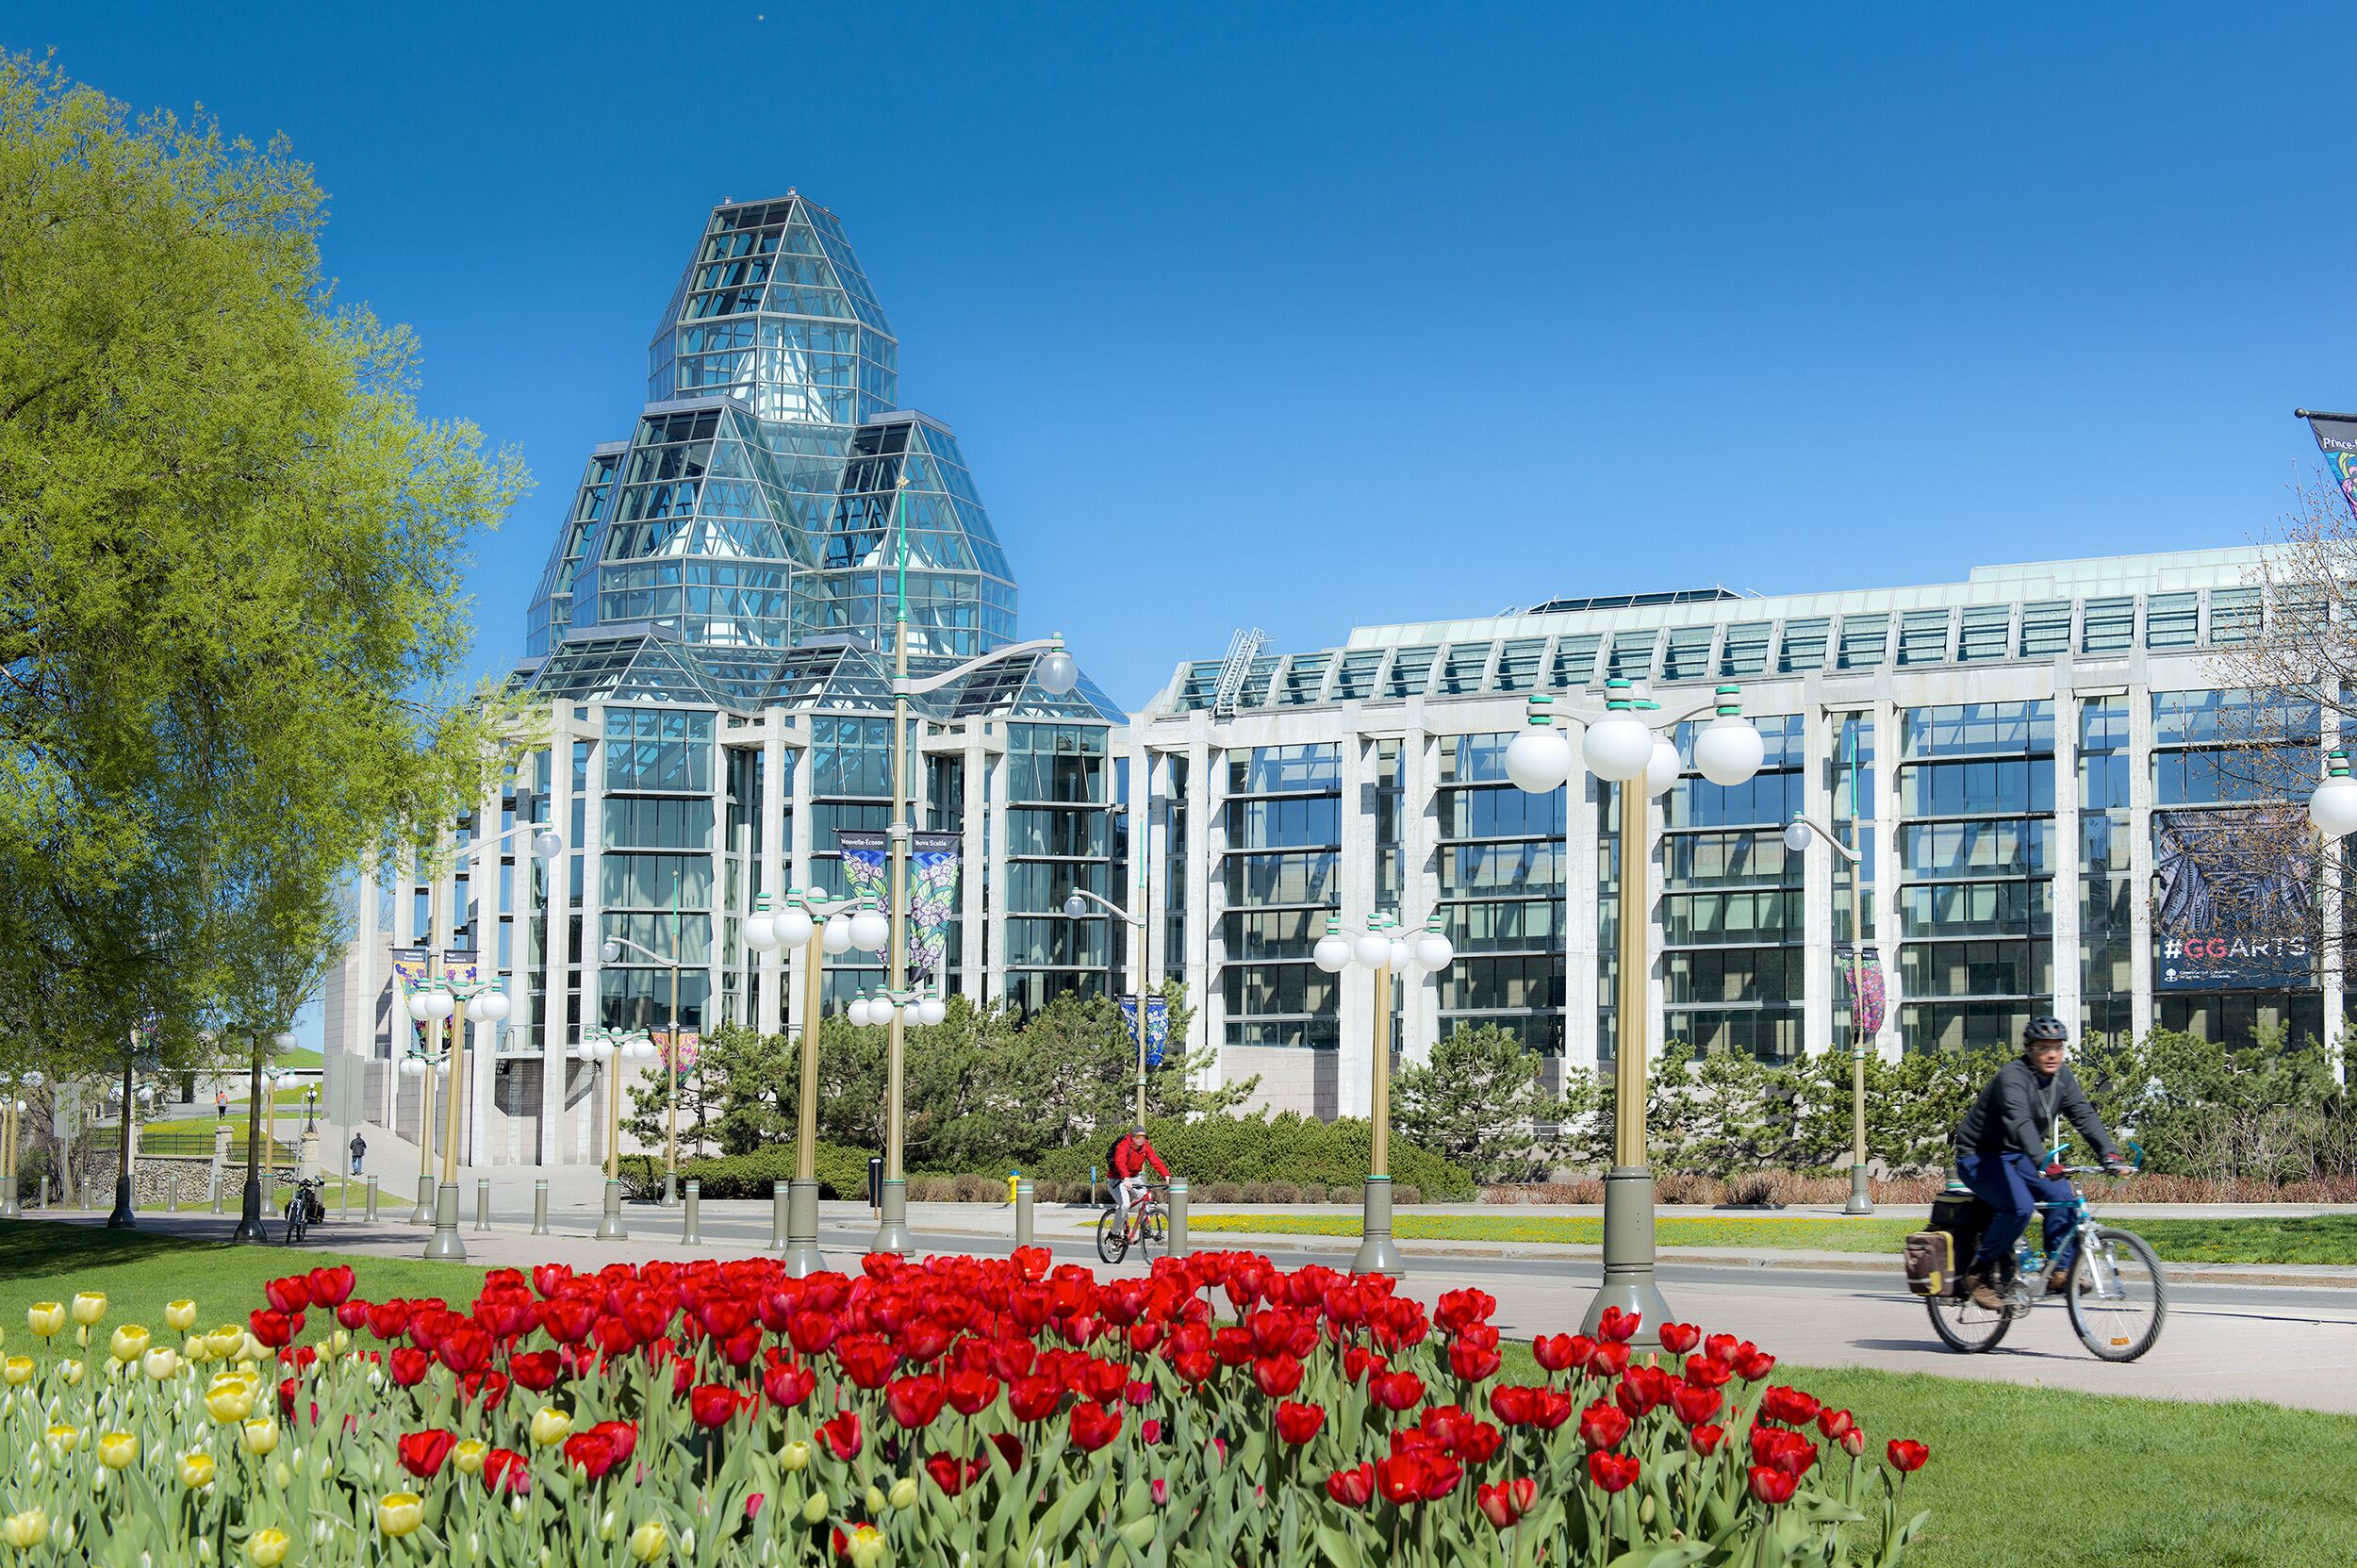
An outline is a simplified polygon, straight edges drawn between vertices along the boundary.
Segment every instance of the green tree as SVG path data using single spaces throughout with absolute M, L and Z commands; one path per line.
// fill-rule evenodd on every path
M 1509 1031 L 1489 1025 L 1458 1029 L 1436 1045 L 1427 1063 L 1405 1065 L 1392 1080 L 1392 1118 L 1400 1134 L 1418 1146 L 1469 1168 L 1477 1182 L 1543 1176 L 1563 1149 L 1563 1129 L 1585 1115 L 1592 1100 L 1592 1081 L 1581 1073 L 1569 1074 L 1564 1095 L 1549 1094 L 1541 1079 L 1541 1059 Z
M 332 923 L 262 917 L 268 910 L 312 909 L 360 857 L 385 851 L 399 826 L 424 839 L 481 792 L 499 715 L 453 689 L 467 646 L 464 541 L 497 520 L 525 482 L 512 455 L 486 456 L 471 427 L 423 421 L 415 410 L 416 346 L 406 332 L 334 301 L 319 257 L 324 197 L 282 140 L 258 148 L 206 122 L 140 116 L 28 57 L 0 58 L 0 670 L 1 958 L 43 1002 L 58 1054 L 105 1071 L 138 1029 L 170 1060 L 198 1052 L 201 1027 L 246 1005 L 239 980 L 265 964 L 265 944 L 304 941 L 313 959 L 340 940 Z

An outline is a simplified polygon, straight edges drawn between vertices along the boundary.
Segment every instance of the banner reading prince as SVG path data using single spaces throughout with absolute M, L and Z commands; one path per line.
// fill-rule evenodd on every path
M 2357 515 L 2357 416 L 2318 414 L 2300 409 L 2299 416 L 2307 420 L 2319 448 L 2326 455 L 2328 467 L 2353 513 Z
M 921 988 L 927 981 L 939 979 L 944 971 L 947 928 L 955 901 L 963 836 L 953 833 L 914 833 L 909 866 L 913 927 L 908 936 L 912 983 Z M 888 837 L 885 834 L 844 831 L 837 834 L 847 884 L 852 896 L 874 900 L 878 907 L 890 916 Z

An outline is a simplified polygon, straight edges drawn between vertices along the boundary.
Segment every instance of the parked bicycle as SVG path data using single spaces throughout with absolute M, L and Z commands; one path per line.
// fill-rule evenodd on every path
M 2102 1166 L 2066 1166 L 2074 1182 L 2069 1205 L 2039 1203 L 2040 1211 L 2068 1207 L 2077 1250 L 2062 1296 L 2075 1332 L 2090 1354 L 2113 1362 L 2133 1362 L 2150 1351 L 2161 1334 L 2167 1314 L 2167 1283 L 2160 1262 L 2151 1246 L 2134 1232 L 2097 1222 L 2076 1178 L 2101 1172 Z M 1968 1193 L 1950 1193 L 1935 1204 L 1935 1230 L 1947 1230 L 1953 1244 L 1953 1263 L 1924 1299 L 1935 1331 L 1951 1349 L 1982 1354 L 1997 1346 L 2016 1320 L 2026 1315 L 2044 1288 L 2050 1266 L 2041 1223 L 2033 1222 L 2025 1230 L 2015 1256 L 2003 1262 L 1997 1289 L 2004 1304 L 1994 1312 L 1973 1303 L 1964 1281 L 1964 1266 L 1991 1215 L 1987 1205 Z M 2143 1150 L 2132 1143 L 2127 1147 L 2137 1169 L 2143 1164 Z
M 1109 1265 L 1119 1265 L 1133 1246 L 1149 1254 L 1157 1250 L 1168 1254 L 1168 1213 L 1165 1183 L 1146 1183 L 1137 1200 L 1124 1213 L 1116 1199 L 1107 1205 L 1096 1226 L 1096 1246 L 1100 1259 Z
M 323 1200 L 323 1177 L 298 1179 L 283 1210 L 284 1225 L 281 1244 L 291 1246 L 303 1243 L 310 1227 L 323 1222 L 326 1215 Z

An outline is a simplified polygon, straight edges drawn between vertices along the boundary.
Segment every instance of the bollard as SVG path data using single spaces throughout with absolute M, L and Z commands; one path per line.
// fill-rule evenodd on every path
M 1093 1207 L 1096 1202 L 1096 1198 L 1098 1176 L 1097 1167 L 1090 1166 L 1088 1201 Z
M 223 1197 L 220 1183 L 221 1168 L 217 1165 L 208 1169 L 207 1193 L 211 1213 L 217 1215 L 224 1213 Z
M 1168 1184 L 1167 1200 L 1169 1213 L 1166 1255 L 1174 1260 L 1188 1255 L 1188 1224 L 1189 1184 L 1184 1179 L 1173 1178 Z
M 680 1240 L 682 1246 L 700 1246 L 703 1243 L 700 1230 L 700 1208 L 701 1181 L 697 1178 L 685 1181 L 683 1210 L 683 1227 Z
M 348 1219 L 350 1211 L 350 1181 L 348 1177 L 339 1181 L 339 1196 L 338 1215 L 339 1219 Z
M 1018 1247 L 1030 1247 L 1033 1244 L 1033 1182 L 1028 1179 L 1020 1179 L 1014 1184 L 1014 1245 Z
M 374 1175 L 368 1175 L 365 1180 L 366 1218 L 372 1223 L 378 1219 L 378 1178 Z
M 491 1229 L 490 1210 L 491 1204 L 491 1183 L 488 1178 L 479 1178 L 476 1184 L 476 1213 L 474 1229 L 478 1233 L 488 1232 Z
M 620 1205 L 622 1182 L 610 1180 L 604 1183 L 602 1219 L 594 1239 L 606 1240 L 628 1240 L 630 1235 L 621 1221 Z
M 790 1182 L 783 1180 L 773 1181 L 772 1233 L 767 1246 L 767 1250 L 783 1250 L 786 1246 L 789 1224 Z
M 535 1182 L 535 1213 L 531 1235 L 550 1235 L 549 1217 L 549 1182 L 547 1179 L 537 1179 Z

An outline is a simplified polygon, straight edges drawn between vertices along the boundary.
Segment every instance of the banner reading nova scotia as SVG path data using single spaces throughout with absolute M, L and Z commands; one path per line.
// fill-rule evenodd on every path
M 1069 1564 L 1502 1565 L 1898 1564 L 1927 1520 L 1905 1510 L 1906 1478 L 1929 1459 L 1920 1443 L 1871 1440 L 1851 1415 L 1777 1380 L 1773 1353 L 1689 1324 L 1660 1325 L 1661 1353 L 1632 1355 L 1636 1320 L 1608 1310 L 1593 1336 L 1553 1332 L 1523 1347 L 1504 1343 L 1486 1292 L 1451 1291 L 1429 1311 L 1384 1279 L 1222 1252 L 1157 1260 L 1149 1274 L 1106 1279 L 1024 1247 L 1008 1259 L 868 1257 L 860 1273 L 790 1278 L 773 1259 L 491 1270 L 473 1301 L 361 1298 L 348 1266 L 272 1280 L 264 1302 L 117 1303 L 86 1292 L 31 1308 L 32 1352 L 4 1359 L 0 1537 L 19 1560 L 189 1564 L 824 1564 L 1037 1568 Z

